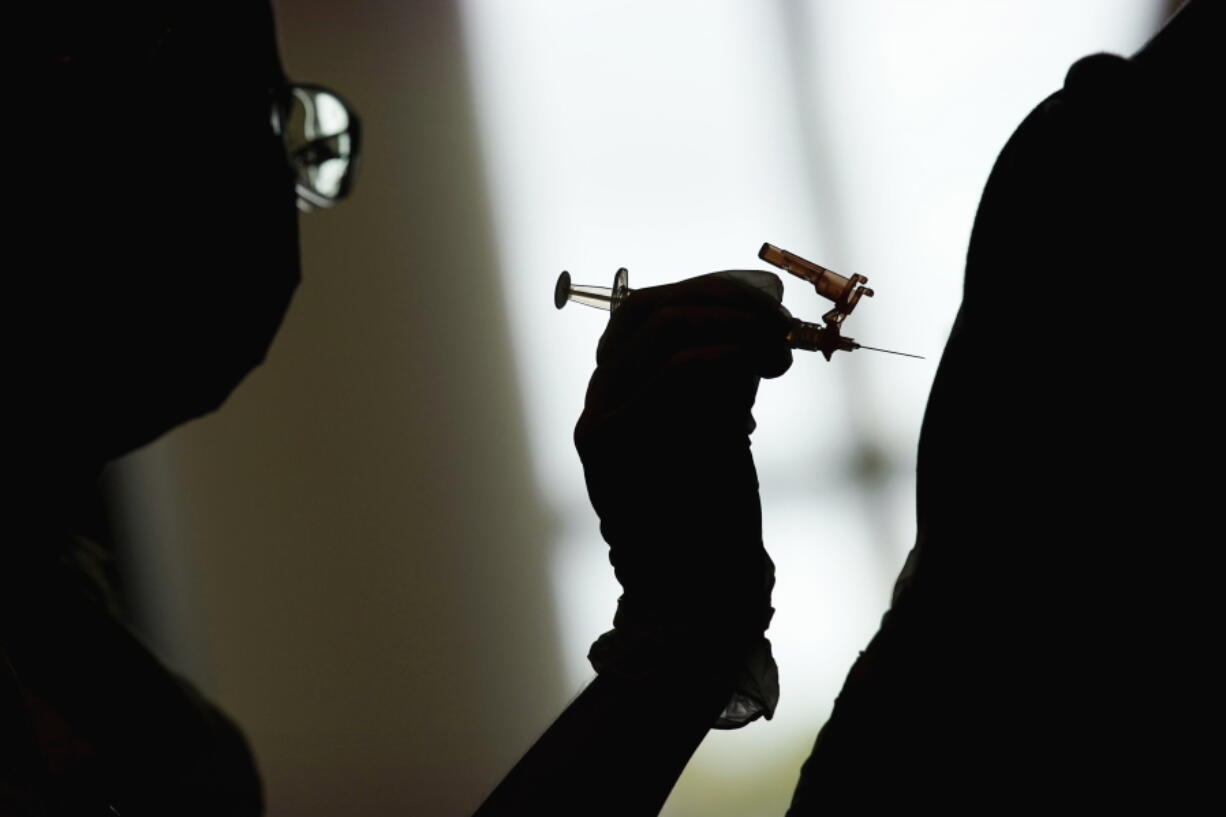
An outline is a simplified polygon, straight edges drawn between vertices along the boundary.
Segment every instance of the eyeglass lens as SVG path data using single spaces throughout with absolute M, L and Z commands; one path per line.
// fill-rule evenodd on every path
M 287 152 L 296 174 L 296 184 L 300 209 L 306 211 L 330 206 L 349 193 L 357 158 L 358 138 L 356 117 L 339 97 L 323 88 L 305 85 L 291 85 L 287 90 L 287 107 L 282 125 Z

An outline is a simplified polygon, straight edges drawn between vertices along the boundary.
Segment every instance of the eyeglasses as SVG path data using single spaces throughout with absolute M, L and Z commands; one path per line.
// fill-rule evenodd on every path
M 351 107 L 337 94 L 321 86 L 301 83 L 292 83 L 279 87 L 274 94 L 271 116 L 273 130 L 284 142 L 287 156 L 294 171 L 298 209 L 304 213 L 333 206 L 348 195 L 353 185 L 360 151 L 361 122 Z

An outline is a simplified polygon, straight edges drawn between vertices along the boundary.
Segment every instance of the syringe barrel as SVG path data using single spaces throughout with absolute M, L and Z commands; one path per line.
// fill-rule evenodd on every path
M 611 289 L 606 287 L 575 285 L 571 285 L 568 299 L 573 302 L 605 310 L 611 310 L 613 298 Z

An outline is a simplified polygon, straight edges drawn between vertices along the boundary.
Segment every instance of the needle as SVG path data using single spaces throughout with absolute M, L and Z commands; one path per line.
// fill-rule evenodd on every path
M 923 356 L 897 351 L 868 346 L 860 344 L 856 344 L 857 348 L 887 353 L 897 355 L 920 359 L 925 359 Z

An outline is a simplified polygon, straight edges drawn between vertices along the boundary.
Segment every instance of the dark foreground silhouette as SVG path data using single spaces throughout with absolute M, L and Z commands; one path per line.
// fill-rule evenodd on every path
M 1199 734 L 1210 718 L 1209 653 L 1218 625 L 1211 573 L 1217 558 L 1205 547 L 1214 483 L 1200 465 L 1223 450 L 1214 412 L 1215 311 L 1223 290 L 1210 268 L 1217 216 L 1199 204 L 1221 183 L 1221 142 L 1213 134 L 1221 81 L 1214 67 L 1224 31 L 1220 4 L 1192 3 L 1133 59 L 1097 54 L 1073 65 L 1062 89 L 1036 107 L 1005 146 L 985 187 L 969 248 L 963 301 L 932 389 L 919 447 L 916 542 L 880 630 L 853 669 L 802 773 L 790 816 L 914 802 L 990 813 L 1011 809 L 1147 807 L 1177 813 L 1206 796 L 1208 758 Z
M 1193 2 L 1135 57 L 1091 56 L 1073 66 L 1062 89 L 1036 107 L 1003 149 L 984 191 L 968 254 L 963 302 L 933 386 L 921 437 L 918 470 L 918 538 L 879 632 L 856 663 L 801 775 L 790 816 L 879 812 L 888 807 L 925 806 L 962 813 L 1115 809 L 1126 804 L 1174 814 L 1212 794 L 1214 759 L 1204 740 L 1217 732 L 1218 575 L 1214 472 L 1222 452 L 1217 407 L 1219 281 L 1216 258 L 1221 181 L 1221 4 Z M 745 423 L 757 378 L 787 368 L 772 344 L 771 307 L 712 290 L 700 280 L 633 294 L 610 321 L 577 435 L 594 505 L 625 593 L 616 624 L 623 651 L 609 661 L 607 635 L 592 651 L 599 675 L 517 765 L 477 813 L 482 817 L 528 814 L 655 815 L 694 749 L 735 691 L 769 617 L 769 561 L 761 554 L 755 488 Z
M 4 373 L 10 478 L 0 550 L 0 815 L 258 815 L 262 810 L 260 786 L 251 756 L 236 726 L 168 670 L 121 624 L 102 571 L 103 553 L 80 539 L 73 519 L 105 462 L 218 405 L 266 352 L 298 280 L 296 185 L 285 147 L 269 123 L 275 95 L 285 87 L 268 4 L 224 0 L 212 3 L 43 3 L 17 32 L 25 61 L 9 123 L 21 149 L 10 155 L 10 203 L 17 205 L 7 274 L 11 362 Z

